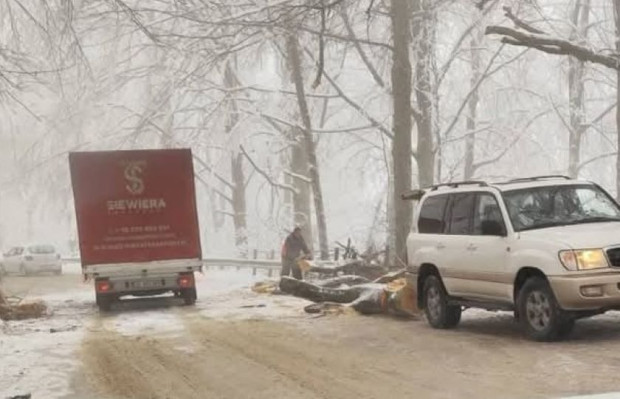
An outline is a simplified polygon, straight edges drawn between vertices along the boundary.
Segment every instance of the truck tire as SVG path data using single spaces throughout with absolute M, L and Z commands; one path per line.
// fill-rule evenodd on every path
M 183 289 L 181 291 L 181 295 L 184 301 L 184 304 L 188 306 L 194 305 L 196 301 L 197 297 L 196 287 L 191 287 L 193 288 L 189 288 Z
M 108 312 L 111 310 L 111 306 L 114 299 L 112 296 L 103 294 L 96 294 L 96 303 L 99 308 L 100 312 Z
M 448 305 L 448 295 L 439 277 L 434 275 L 430 275 L 425 280 L 423 294 L 425 315 L 429 323 L 433 328 L 442 329 L 448 329 L 456 327 L 460 321 L 462 311 L 461 306 L 456 305 Z
M 568 317 L 566 313 L 560 307 L 556 300 L 552 290 L 547 281 L 540 277 L 534 277 L 527 280 L 521 289 L 518 296 L 519 320 L 527 336 L 531 339 L 537 341 L 555 341 L 563 338 L 569 335 L 574 325 L 574 320 Z

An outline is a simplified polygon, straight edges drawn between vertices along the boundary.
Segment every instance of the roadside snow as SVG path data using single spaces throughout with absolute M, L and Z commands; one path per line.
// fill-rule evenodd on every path
M 3 322 L 0 333 L 0 357 L 2 364 L 0 368 L 0 398 L 21 394 L 31 393 L 33 398 L 60 398 L 70 392 L 71 376 L 79 365 L 74 353 L 84 335 L 84 325 L 95 311 L 92 303 L 80 297 L 81 292 L 67 292 L 60 295 L 53 295 L 41 297 L 53 312 L 48 318 L 19 321 Z

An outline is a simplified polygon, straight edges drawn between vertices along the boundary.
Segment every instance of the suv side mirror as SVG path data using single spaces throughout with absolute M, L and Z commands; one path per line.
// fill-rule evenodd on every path
M 505 236 L 506 232 L 503 224 L 495 220 L 485 220 L 487 221 L 482 221 L 481 225 L 482 235 L 487 236 Z

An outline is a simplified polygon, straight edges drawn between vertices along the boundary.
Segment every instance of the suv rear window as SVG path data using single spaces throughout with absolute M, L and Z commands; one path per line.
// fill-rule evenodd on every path
M 457 194 L 452 196 L 451 210 L 450 215 L 450 225 L 448 231 L 449 234 L 456 235 L 467 235 L 471 234 L 472 229 L 474 205 L 475 203 L 476 194 Z
M 448 195 L 443 195 L 439 196 L 435 196 L 427 198 L 422 205 L 418 222 L 418 232 L 424 234 L 439 234 L 443 233 L 445 228 L 444 215 L 446 206 L 448 199 Z

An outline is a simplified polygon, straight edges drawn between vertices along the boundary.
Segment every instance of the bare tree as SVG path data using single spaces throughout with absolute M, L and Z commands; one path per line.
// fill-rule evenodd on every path
M 294 30 L 287 36 L 287 57 L 288 57 L 292 80 L 295 86 L 300 115 L 303 123 L 302 135 L 303 147 L 306 153 L 308 163 L 306 173 L 310 177 L 312 189 L 318 231 L 321 259 L 328 259 L 329 255 L 325 210 L 315 145 L 312 135 L 312 125 L 305 92 L 302 70 L 302 62 L 297 34 Z
M 585 82 L 584 82 L 586 70 L 584 61 L 580 60 L 573 56 L 569 56 L 569 75 L 568 79 L 569 89 L 569 111 L 570 115 L 569 148 L 569 153 L 568 172 L 571 177 L 576 178 L 579 170 L 578 168 L 580 161 L 582 137 L 584 132 L 583 128 L 585 123 Z M 585 46 L 587 39 L 590 10 L 590 0 L 576 0 L 571 17 L 572 30 L 570 40 Z
M 393 199 L 394 203 L 395 233 L 395 255 L 400 262 L 406 263 L 406 241 L 412 221 L 413 211 L 411 201 L 401 201 L 401 195 L 411 189 L 412 179 L 412 138 L 411 134 L 412 126 L 412 105 L 411 101 L 412 73 L 412 68 L 410 60 L 411 36 L 410 0 L 392 0 L 391 4 L 390 15 L 392 23 L 392 33 L 393 43 L 391 80 L 393 95 L 393 124 L 392 159 L 394 171 L 394 192 Z M 429 154 L 425 156 L 433 156 Z

